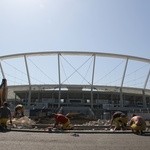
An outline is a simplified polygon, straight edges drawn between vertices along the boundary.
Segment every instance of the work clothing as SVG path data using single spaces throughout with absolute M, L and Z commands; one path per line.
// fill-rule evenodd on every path
M 55 122 L 56 120 L 55 126 L 59 124 L 63 125 L 62 126 L 62 129 L 73 129 L 73 126 L 70 122 L 69 118 L 68 118 L 65 116 L 61 114 L 56 114 L 54 115 L 55 119 Z

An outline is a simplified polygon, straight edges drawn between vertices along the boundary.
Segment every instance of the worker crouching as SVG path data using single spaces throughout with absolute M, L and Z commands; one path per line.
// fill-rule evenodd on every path
M 138 116 L 134 114 L 133 114 L 131 119 L 129 123 L 129 124 L 131 128 L 133 133 L 141 135 L 144 134 L 144 130 L 146 130 L 146 123 L 144 119 L 140 116 Z
M 64 115 L 62 114 L 52 114 L 52 116 L 55 120 L 55 123 L 53 127 L 54 128 L 65 130 L 70 130 L 74 128 L 72 124 L 70 123 L 70 119 Z
M 122 112 L 118 111 L 119 112 L 115 112 L 112 117 L 111 122 L 111 127 L 114 125 L 115 126 L 113 130 L 122 130 L 120 129 L 125 130 L 127 128 L 127 124 L 128 120 L 127 116 Z
M 19 104 L 15 107 L 14 118 L 19 118 L 24 117 L 24 109 L 23 105 Z

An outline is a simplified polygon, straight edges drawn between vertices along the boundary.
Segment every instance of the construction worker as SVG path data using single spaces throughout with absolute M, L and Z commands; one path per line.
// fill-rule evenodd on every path
M 15 107 L 14 118 L 20 118 L 24 116 L 24 108 L 22 104 L 19 104 Z
M 116 130 L 122 130 L 120 129 L 125 130 L 127 125 L 128 120 L 127 116 L 122 112 L 118 111 L 114 113 L 111 120 L 111 129 L 113 125 L 115 126 L 113 130 L 115 131 Z
M 143 131 L 146 130 L 146 123 L 144 119 L 140 116 L 138 116 L 134 114 L 133 114 L 131 119 L 129 123 L 129 124 L 131 128 L 133 133 L 142 135 L 143 133 L 144 135 Z
M 12 118 L 10 108 L 8 107 L 8 103 L 6 102 L 4 102 L 3 106 L 0 107 L 0 124 L 1 128 L 4 128 L 2 129 L 7 130 L 7 122 L 10 118 L 10 122 L 12 125 Z
M 55 118 L 55 123 L 53 127 L 54 128 L 63 129 L 64 130 L 69 129 L 73 129 L 73 126 L 70 122 L 69 118 L 62 114 L 52 114 L 52 117 Z M 59 126 L 60 125 L 62 126 Z
M 0 86 L 0 108 L 7 99 L 7 92 L 8 94 L 7 80 L 6 79 L 2 79 L 2 82 Z

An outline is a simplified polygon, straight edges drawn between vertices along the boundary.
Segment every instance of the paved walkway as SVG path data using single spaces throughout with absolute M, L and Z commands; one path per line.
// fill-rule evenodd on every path
M 61 134 L 63 133 L 58 134 L 54 133 L 50 133 L 26 132 L 21 132 L 11 131 L 4 133 L 0 133 L 0 149 L 3 150 L 149 150 L 150 146 L 150 134 L 148 133 L 144 136 L 140 136 L 129 133 L 120 134 L 112 133 L 113 134 L 105 133 L 97 134 L 91 133 L 93 134 L 77 133 L 71 133 Z

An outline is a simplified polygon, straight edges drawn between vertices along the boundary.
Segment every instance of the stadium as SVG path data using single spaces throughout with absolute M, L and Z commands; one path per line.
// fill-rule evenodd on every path
M 94 116 L 101 119 L 109 119 L 112 112 L 119 110 L 129 113 L 140 113 L 148 117 L 150 108 L 150 59 L 133 56 L 110 53 L 94 52 L 68 51 L 45 51 L 43 52 L 22 53 L 2 56 L 0 56 L 0 78 L 3 79 L 3 78 L 7 79 L 8 91 L 7 99 L 10 103 L 10 107 L 13 109 L 16 104 L 21 103 L 26 107 L 26 110 L 30 110 L 30 115 L 33 116 L 38 112 L 44 108 L 46 110 L 50 113 L 55 112 L 61 112 L 65 114 L 69 112 L 83 114 L 89 117 Z

